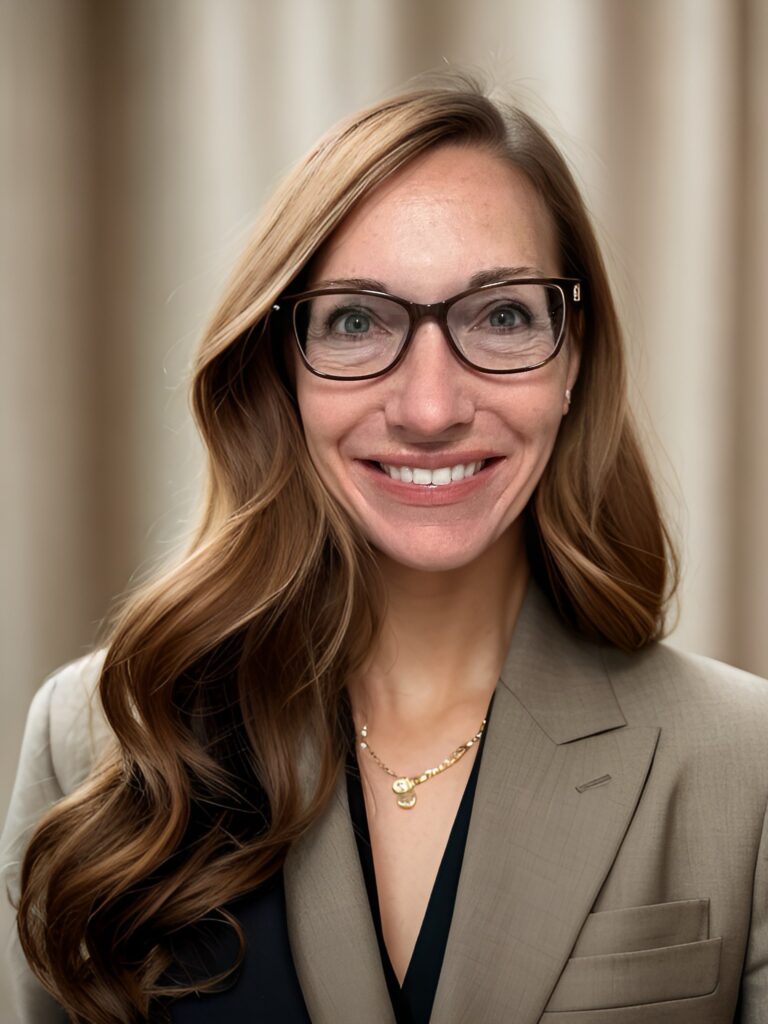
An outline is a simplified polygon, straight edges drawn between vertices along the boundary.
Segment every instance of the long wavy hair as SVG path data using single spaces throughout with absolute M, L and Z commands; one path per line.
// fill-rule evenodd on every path
M 476 79 L 458 73 L 437 82 L 420 83 L 341 122 L 320 140 L 277 190 L 238 265 L 198 348 L 192 384 L 192 409 L 207 450 L 207 488 L 199 526 L 178 564 L 128 597 L 106 632 L 99 696 L 116 741 L 80 788 L 56 804 L 36 827 L 23 863 L 17 926 L 30 967 L 74 1020 L 96 1024 L 165 1019 L 170 999 L 214 987 L 229 975 L 193 978 L 178 969 L 178 940 L 213 918 L 237 932 L 241 950 L 230 971 L 242 961 L 244 937 L 228 905 L 279 871 L 290 845 L 321 815 L 338 779 L 349 739 L 345 682 L 363 662 L 377 635 L 384 600 L 373 553 L 323 487 L 310 459 L 269 311 L 282 294 L 297 286 L 311 257 L 361 198 L 415 156 L 444 143 L 484 147 L 526 172 L 557 225 L 562 273 L 586 282 L 587 300 L 573 331 L 582 353 L 579 381 L 551 457 L 525 515 L 528 553 L 535 575 L 563 619 L 583 636 L 627 650 L 639 649 L 662 635 L 665 605 L 677 581 L 677 564 L 627 406 L 622 335 L 601 255 L 584 204 L 565 161 L 541 127 L 519 108 L 491 97 Z M 312 788 L 302 781 L 297 751 L 313 749 Z

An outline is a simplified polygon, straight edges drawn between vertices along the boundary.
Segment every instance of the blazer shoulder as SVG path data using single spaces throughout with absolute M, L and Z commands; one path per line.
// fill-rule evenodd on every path
M 0 882 L 15 907 L 20 894 L 21 864 L 30 838 L 39 820 L 51 806 L 78 786 L 88 774 L 95 759 L 109 741 L 111 733 L 98 700 L 98 683 L 106 654 L 106 650 L 99 650 L 61 666 L 48 676 L 33 697 L 28 711 L 17 771 L 0 843 Z M 6 951 L 8 974 L 20 1021 L 64 1023 L 66 1015 L 61 1007 L 50 997 L 30 971 L 20 947 L 17 930 L 12 929 Z
M 32 698 L 27 716 L 19 764 L 19 773 L 26 776 L 37 775 L 58 791 L 58 796 L 69 794 L 86 778 L 95 760 L 110 740 L 112 733 L 105 718 L 98 695 L 98 684 L 106 655 L 106 649 L 99 649 L 59 667 L 49 674 Z
M 36 702 L 39 696 L 43 706 L 48 705 L 48 723 L 50 754 L 53 770 L 64 794 L 69 793 L 87 777 L 94 762 L 109 743 L 113 735 L 104 715 L 98 692 L 98 685 L 106 655 L 106 649 L 99 649 L 59 667 L 48 677 L 33 701 L 29 716 L 34 714 Z M 47 703 L 44 697 L 48 691 Z
M 0 868 L 12 890 L 16 884 L 19 862 L 31 830 L 49 807 L 77 787 L 87 775 L 95 758 L 109 740 L 111 733 L 97 699 L 97 685 L 106 652 L 98 651 L 61 667 L 49 675 L 32 699 L 23 735 L 19 760 L 0 845 Z
M 716 731 L 735 745 L 745 745 L 768 763 L 768 680 L 711 658 L 682 651 L 666 643 L 658 643 L 634 654 L 624 654 L 614 649 L 604 649 L 603 660 L 618 701 L 630 724 L 678 725 L 681 730 Z
M 640 652 L 625 655 L 614 649 L 607 649 L 605 658 L 612 675 L 619 674 L 638 677 L 648 675 L 668 684 L 674 684 L 678 694 L 689 692 L 698 697 L 705 693 L 713 693 L 752 705 L 763 706 L 768 710 L 768 680 L 757 675 L 712 658 L 684 651 L 666 642 L 651 644 Z

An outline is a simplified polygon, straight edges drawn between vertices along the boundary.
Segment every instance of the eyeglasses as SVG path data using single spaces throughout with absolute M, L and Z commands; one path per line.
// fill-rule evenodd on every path
M 488 284 L 463 291 L 439 303 L 418 304 L 385 292 L 366 289 L 324 288 L 285 296 L 271 308 L 273 312 L 290 315 L 294 335 L 303 362 L 314 375 L 335 380 L 364 380 L 387 373 L 402 359 L 418 325 L 429 318 L 437 321 L 459 361 L 476 370 L 494 374 L 522 373 L 543 366 L 558 354 L 565 336 L 568 304 L 579 306 L 582 300 L 581 281 L 571 278 L 519 278 Z

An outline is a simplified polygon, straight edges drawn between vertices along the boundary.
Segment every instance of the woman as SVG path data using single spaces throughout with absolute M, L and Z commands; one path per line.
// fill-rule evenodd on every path
M 20 966 L 25 1021 L 80 1020 L 391 1022 L 758 1022 L 768 1020 L 768 841 L 763 830 L 768 786 L 768 692 L 760 679 L 659 644 L 676 565 L 627 408 L 620 331 L 594 233 L 564 159 L 532 119 L 460 78 L 389 99 L 344 122 L 321 141 L 277 192 L 207 332 L 195 366 L 194 411 L 208 450 L 208 492 L 200 529 L 182 563 L 130 600 L 100 651 L 53 674 L 33 701 L 6 836 L 21 945 L 34 976 Z

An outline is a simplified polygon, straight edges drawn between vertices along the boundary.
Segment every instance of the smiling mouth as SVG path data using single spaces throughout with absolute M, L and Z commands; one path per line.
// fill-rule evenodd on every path
M 369 461 L 369 465 L 397 481 L 423 487 L 437 487 L 444 486 L 470 478 L 483 471 L 486 467 L 500 460 L 496 458 L 488 458 L 482 460 L 438 468 L 432 470 L 420 467 L 396 466 L 375 461 Z

